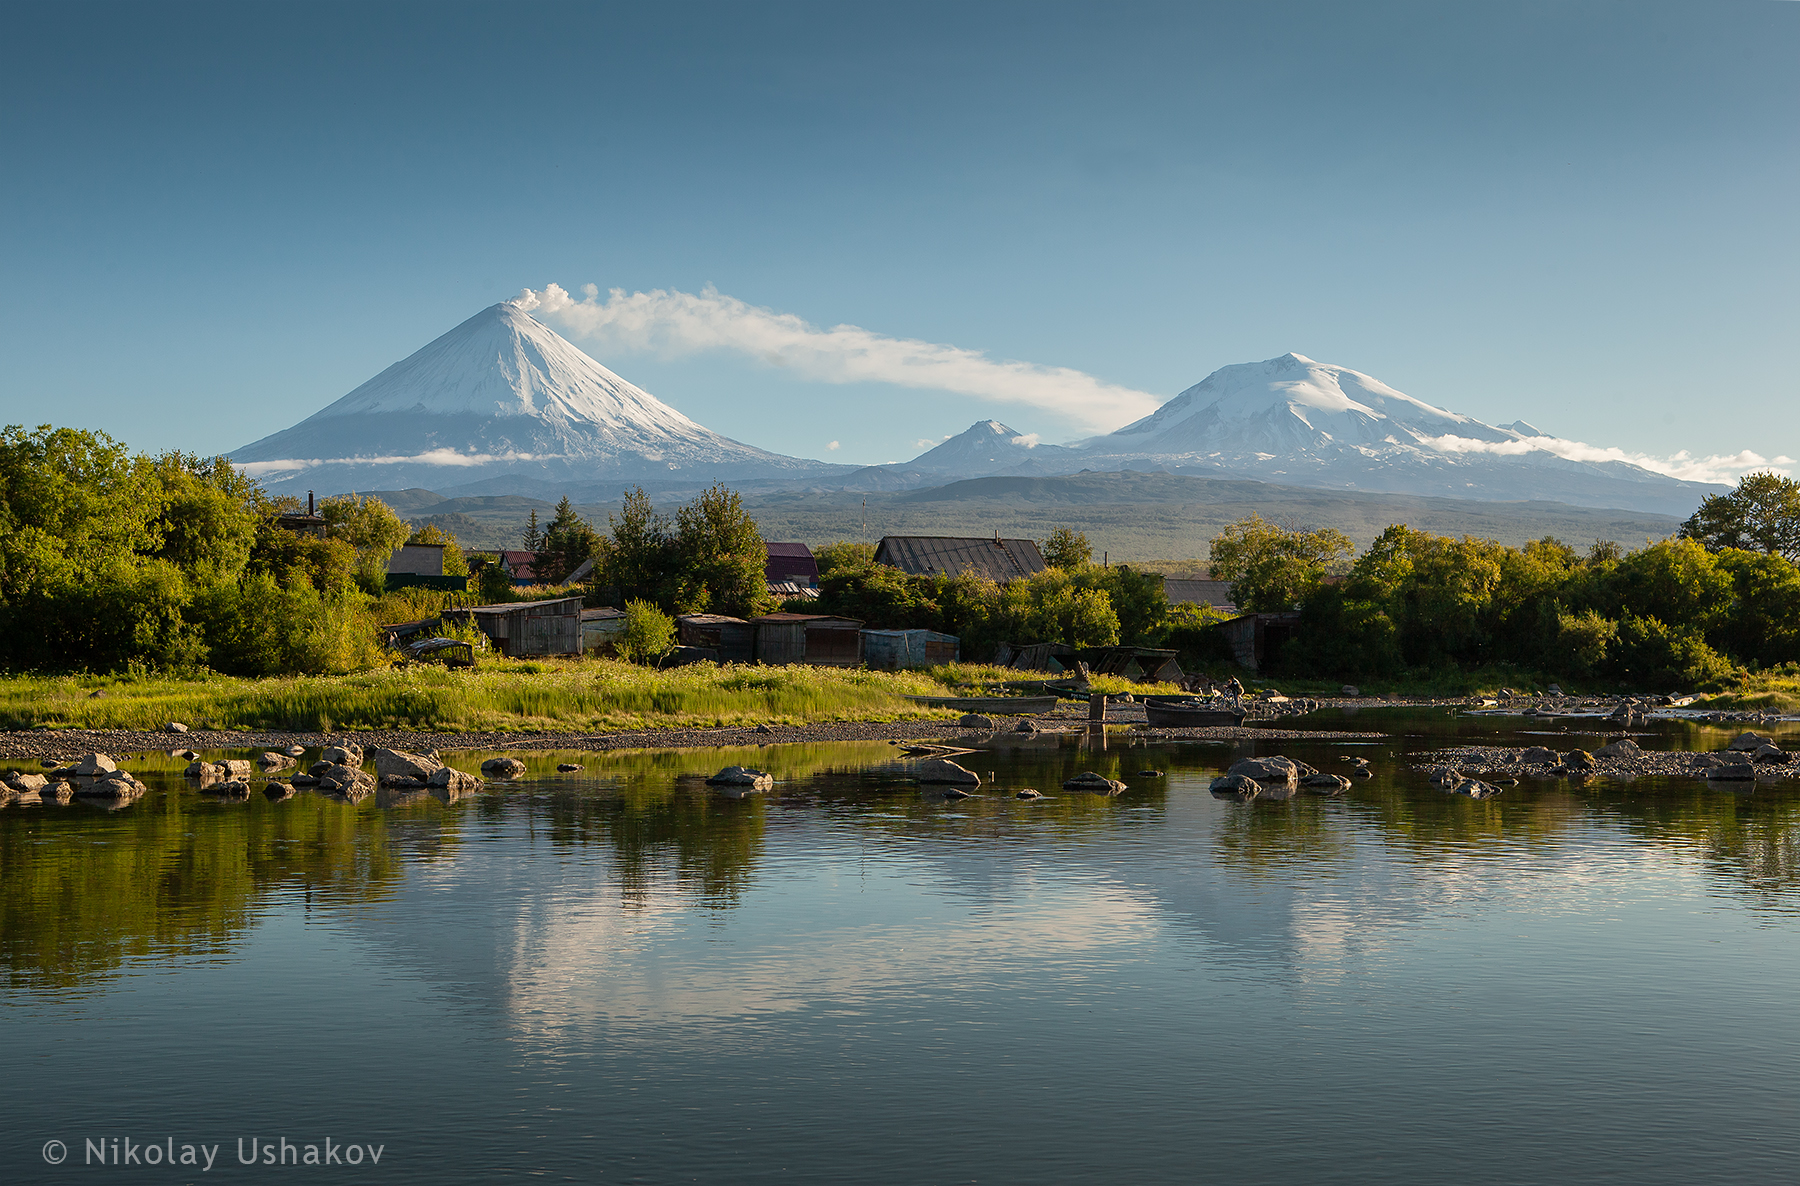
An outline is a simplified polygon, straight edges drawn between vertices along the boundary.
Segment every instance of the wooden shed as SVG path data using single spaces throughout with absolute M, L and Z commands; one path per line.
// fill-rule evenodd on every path
M 1282 612 L 1245 614 L 1212 627 L 1223 635 L 1239 664 L 1252 672 L 1261 672 L 1277 661 L 1281 650 L 1298 632 L 1301 615 L 1293 610 Z
M 755 628 L 755 658 L 759 663 L 855 666 L 862 662 L 861 621 L 824 615 L 777 613 L 752 619 L 751 623 Z
M 684 646 L 707 649 L 716 652 L 717 661 L 723 663 L 751 663 L 755 657 L 755 627 L 747 620 L 723 615 L 695 614 L 681 616 L 676 619 L 679 643 Z
M 625 611 L 610 607 L 582 609 L 580 616 L 583 652 L 603 656 L 614 653 L 617 639 L 625 629 Z
M 472 622 L 489 638 L 500 653 L 508 657 L 559 655 L 580 655 L 583 649 L 582 598 L 573 597 L 539 601 L 487 605 L 445 611 L 442 616 L 445 621 Z
M 884 670 L 916 669 L 957 662 L 959 657 L 959 640 L 957 636 L 921 629 L 907 630 L 863 630 L 862 635 L 864 661 L 869 667 Z

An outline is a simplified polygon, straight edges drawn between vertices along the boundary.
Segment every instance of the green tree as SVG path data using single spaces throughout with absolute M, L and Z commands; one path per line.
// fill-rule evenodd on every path
M 586 561 L 593 559 L 598 563 L 605 542 L 603 536 L 575 511 L 568 497 L 564 496 L 558 503 L 554 518 L 538 536 L 538 545 L 534 550 L 534 567 L 540 582 L 548 584 L 561 583 Z
M 320 504 L 320 513 L 325 521 L 328 537 L 350 544 L 356 553 L 356 581 L 366 592 L 377 596 L 384 590 L 388 565 L 395 550 L 404 544 L 411 534 L 410 528 L 380 499 L 349 494 L 327 498 Z
M 1792 563 L 1800 563 L 1800 481 L 1767 472 L 1745 475 L 1731 493 L 1709 496 L 1679 530 L 1680 537 L 1698 541 L 1710 551 L 1737 549 L 1778 555 Z
M 839 541 L 813 550 L 815 560 L 820 568 L 821 580 L 836 568 L 870 564 L 874 563 L 875 545 L 851 541 Z
M 496 558 L 482 565 L 477 577 L 478 593 L 484 604 L 502 604 L 513 600 L 515 586 L 511 575 L 500 559 Z
M 1052 531 L 1043 546 L 1041 553 L 1047 565 L 1064 569 L 1077 569 L 1091 564 L 1092 548 L 1085 534 L 1066 527 L 1058 527 Z
M 624 625 L 615 645 L 619 656 L 629 662 L 651 663 L 663 658 L 676 644 L 675 622 L 652 603 L 634 598 L 626 603 Z
M 612 545 L 605 551 L 603 583 L 617 589 L 622 600 L 640 599 L 658 603 L 671 603 L 677 560 L 674 540 L 668 519 L 655 510 L 648 495 L 640 486 L 626 493 L 621 512 L 608 518 Z
M 743 508 L 740 495 L 719 483 L 678 509 L 674 548 L 679 574 L 677 603 L 690 613 L 701 610 L 747 618 L 767 612 L 775 603 L 767 588 L 767 549 L 756 523 Z
M 1240 609 L 1256 612 L 1291 610 L 1305 599 L 1355 550 L 1350 538 L 1332 529 L 1301 531 L 1270 524 L 1254 514 L 1227 527 L 1211 544 L 1211 565 L 1214 578 L 1232 582 L 1235 601 Z

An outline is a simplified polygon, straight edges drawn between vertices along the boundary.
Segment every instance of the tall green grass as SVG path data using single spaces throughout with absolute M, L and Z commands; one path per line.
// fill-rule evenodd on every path
M 88 676 L 0 678 L 0 728 L 21 729 L 41 726 L 98 729 L 154 729 L 173 719 L 193 727 L 331 730 L 400 728 L 439 731 L 558 729 L 603 730 L 743 724 L 892 720 L 946 715 L 903 699 L 906 695 L 940 692 L 943 686 L 924 674 L 804 667 L 718 667 L 707 663 L 663 672 L 604 659 L 489 663 L 473 671 L 414 666 L 343 676 L 243 679 L 215 676 L 194 679 Z

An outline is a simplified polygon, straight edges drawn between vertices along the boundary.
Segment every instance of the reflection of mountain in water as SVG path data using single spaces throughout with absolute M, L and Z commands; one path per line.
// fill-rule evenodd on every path
M 0 948 L 14 989 L 96 984 L 131 959 L 229 949 L 264 910 L 297 897 L 428 981 L 507 1008 L 646 1019 L 787 1008 L 811 994 L 860 996 L 891 982 L 954 978 L 968 943 L 1003 959 L 1114 957 L 1170 931 L 1202 939 L 1209 957 L 1293 970 L 1323 968 L 1391 943 L 1399 932 L 1455 906 L 1541 910 L 1573 881 L 1617 877 L 1648 860 L 1671 868 L 1698 859 L 1713 885 L 1770 909 L 1794 910 L 1800 887 L 1800 800 L 1781 792 L 1733 796 L 1691 785 L 1522 791 L 1479 805 L 1416 788 L 1362 789 L 1350 800 L 1239 804 L 1212 800 L 1196 758 L 1222 764 L 1232 755 L 1222 748 L 1081 750 L 1048 738 L 964 762 L 1002 775 L 988 795 L 953 805 L 864 772 L 894 765 L 894 749 L 882 743 L 592 755 L 529 753 L 533 781 L 451 806 L 351 807 L 304 794 L 286 802 L 215 803 L 179 790 L 106 815 L 79 807 L 0 812 Z M 768 953 L 736 982 L 668 954 L 743 906 L 740 917 Z M 721 799 L 701 779 L 724 764 L 762 765 L 783 780 L 774 801 Z M 1137 789 L 1118 800 L 1056 792 L 1061 779 L 1083 768 L 1128 779 Z M 1002 793 L 1022 784 L 1045 788 L 1052 798 L 1027 808 Z M 552 774 L 556 761 L 574 758 L 588 767 L 573 779 Z M 1136 780 L 1144 764 L 1173 769 L 1168 780 Z M 841 895 L 850 876 L 862 879 L 852 908 Z M 1288 750 L 1324 766 L 1328 751 Z M 999 936 L 980 918 L 1007 918 Z M 343 910 L 380 900 L 380 911 Z

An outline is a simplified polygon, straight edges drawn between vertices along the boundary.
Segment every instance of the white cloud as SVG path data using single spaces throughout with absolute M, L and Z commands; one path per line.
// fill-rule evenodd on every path
M 921 438 L 915 441 L 915 448 L 928 449 L 936 446 L 939 442 L 929 438 Z
M 273 460 L 238 464 L 236 468 L 248 476 L 254 477 L 277 473 L 289 473 L 327 464 L 393 464 L 410 463 L 456 467 L 480 466 L 495 462 L 545 460 L 550 456 L 523 453 L 489 454 L 480 453 L 462 454 L 450 449 L 437 449 L 414 455 L 366 456 L 351 457 Z
M 1685 450 L 1666 457 L 1630 452 L 1614 447 L 1597 447 L 1582 442 L 1543 436 L 1496 442 L 1483 441 L 1452 435 L 1423 439 L 1423 443 L 1440 452 L 1515 455 L 1541 451 L 1570 460 L 1590 462 L 1625 462 L 1674 478 L 1691 481 L 1731 484 L 1749 472 L 1768 470 L 1788 475 L 1799 462 L 1787 456 L 1767 458 L 1747 449 L 1731 455 L 1694 456 Z
M 1042 441 L 1039 433 L 1027 433 L 1011 438 L 1011 444 L 1022 446 L 1026 448 L 1034 448 Z
M 938 390 L 1033 406 L 1062 415 L 1088 428 L 1106 432 L 1149 414 L 1164 402 L 1159 396 L 1111 384 L 1074 369 L 1010 360 L 995 360 L 976 350 L 912 339 L 896 339 L 849 324 L 820 329 L 797 316 L 751 305 L 708 287 L 698 294 L 660 290 L 632 293 L 614 288 L 602 302 L 594 285 L 584 286 L 585 299 L 577 299 L 554 283 L 540 291 L 524 290 L 514 303 L 552 319 L 574 336 L 600 339 L 613 348 L 676 355 L 728 349 L 817 381 L 836 383 L 883 382 L 906 387 Z
M 841 448 L 841 443 L 836 440 L 828 442 L 827 447 L 828 451 L 835 451 Z

